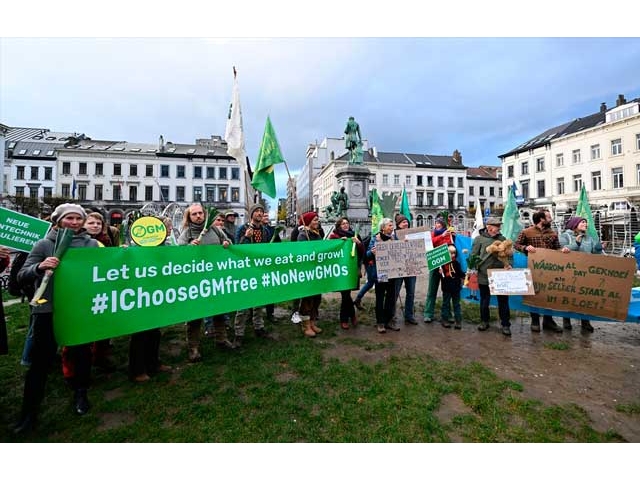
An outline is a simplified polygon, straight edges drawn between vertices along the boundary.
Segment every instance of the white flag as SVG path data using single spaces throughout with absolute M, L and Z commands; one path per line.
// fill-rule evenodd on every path
M 237 159 L 240 164 L 244 166 L 246 157 L 242 117 L 237 78 L 234 74 L 234 80 L 232 92 L 232 97 L 226 125 L 225 140 L 228 144 L 227 153 L 231 156 Z
M 472 240 L 479 235 L 480 230 L 484 228 L 482 209 L 480 207 L 479 199 L 476 198 L 475 207 L 476 208 L 475 217 L 474 229 L 471 235 Z

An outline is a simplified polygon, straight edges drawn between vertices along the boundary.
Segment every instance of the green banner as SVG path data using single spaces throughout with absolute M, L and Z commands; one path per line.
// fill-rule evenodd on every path
M 13 249 L 28 252 L 32 250 L 34 244 L 39 240 L 45 237 L 52 223 L 37 218 L 0 207 L 0 244 Z
M 350 256 L 351 242 L 329 241 L 291 242 L 250 245 L 233 245 L 225 249 L 219 245 L 145 248 L 70 248 L 55 272 L 54 291 L 55 335 L 60 345 L 74 345 L 119 336 L 205 317 L 327 292 L 351 289 L 357 285 L 357 256 Z
M 426 253 L 427 259 L 427 267 L 429 271 L 435 270 L 445 264 L 451 262 L 451 257 L 450 253 L 448 249 L 448 245 L 442 245 L 431 250 Z

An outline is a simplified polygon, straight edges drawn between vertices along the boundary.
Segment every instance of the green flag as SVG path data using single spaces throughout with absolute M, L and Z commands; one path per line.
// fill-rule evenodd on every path
M 522 228 L 520 220 L 518 208 L 516 202 L 514 187 L 509 187 L 508 195 L 506 204 L 502 218 L 503 225 L 502 226 L 501 232 L 504 237 L 515 242 Z
M 586 219 L 588 224 L 587 231 L 587 235 L 595 240 L 600 240 L 596 230 L 586 190 L 584 183 L 581 188 L 580 196 L 578 202 L 576 209 L 575 215 Z
M 412 219 L 407 195 L 406 188 L 403 187 L 402 196 L 401 195 L 400 213 L 406 217 L 410 223 Z
M 265 129 L 253 177 L 251 184 L 255 189 L 264 193 L 270 197 L 275 199 L 276 195 L 276 191 L 274 171 L 274 164 L 283 163 L 284 161 L 275 133 L 269 117 L 267 117 Z
M 377 192 L 375 188 L 371 192 L 371 234 L 373 235 L 379 231 L 379 224 L 384 216 Z

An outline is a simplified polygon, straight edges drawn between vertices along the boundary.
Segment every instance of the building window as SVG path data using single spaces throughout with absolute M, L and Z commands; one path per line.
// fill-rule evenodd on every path
M 53 168 L 51 167 L 45 167 L 44 172 L 44 180 L 52 180 L 52 172 Z
M 122 187 L 120 184 L 117 184 L 113 185 L 113 199 L 114 201 L 118 201 L 122 200 Z
M 226 202 L 228 201 L 227 197 L 228 191 L 228 187 L 226 186 L 220 186 L 218 189 L 218 201 L 221 202 Z
M 422 207 L 424 202 L 424 196 L 423 192 L 418 192 L 416 193 L 417 205 L 418 207 Z
M 474 186 L 470 185 L 469 188 L 469 194 L 470 196 L 474 196 Z
M 98 176 L 98 175 L 101 176 L 103 175 L 103 164 L 101 163 L 96 163 L 95 166 L 95 175 Z
M 145 164 L 145 176 L 148 177 L 153 177 L 153 165 L 151 165 L 147 164 L 146 166 Z
M 495 197 L 495 187 L 489 187 L 489 196 L 493 197 L 494 195 Z
M 94 200 L 98 201 L 102 201 L 103 199 L 103 185 L 95 185 L 94 188 Z
M 395 173 L 393 180 L 394 187 L 395 186 L 399 186 L 400 184 L 400 175 L 396 174 Z
M 612 181 L 613 183 L 612 188 L 622 188 L 624 187 L 623 176 L 623 171 L 622 167 L 616 167 L 618 168 L 614 168 L 611 170 L 612 176 Z
M 427 206 L 434 206 L 434 194 L 431 192 L 427 192 Z
M 183 165 L 177 165 L 176 170 L 176 178 L 185 178 L 185 166 Z
M 622 154 L 622 144 L 621 139 L 616 139 L 611 141 L 611 155 L 618 155 Z
M 448 182 L 448 186 L 449 188 L 453 188 L 454 186 L 454 179 L 453 177 L 449 177 L 447 178 Z
M 87 185 L 83 184 L 79 184 L 78 187 L 78 196 L 79 200 L 87 200 Z
M 213 167 L 207 167 L 206 170 L 206 178 L 209 179 L 214 179 L 215 177 L 215 168 Z
M 62 167 L 62 174 L 65 175 L 71 175 L 70 162 L 63 162 Z
M 485 194 L 485 187 L 483 186 L 479 186 L 479 196 L 484 196 Z
M 39 187 L 35 186 L 29 188 L 29 197 L 33 200 L 37 200 Z
M 160 165 L 160 177 L 163 178 L 168 178 L 169 176 L 169 165 Z
M 240 200 L 240 198 L 239 193 L 240 189 L 236 187 L 232 187 L 231 192 L 231 201 L 234 202 L 239 202 Z
M 20 186 L 15 188 L 16 196 L 17 197 L 24 197 L 24 187 Z
M 184 202 L 185 200 L 185 187 L 183 186 L 177 186 L 176 189 L 176 202 Z
M 87 163 L 85 162 L 80 162 L 79 165 L 79 172 L 78 170 L 79 175 L 87 175 Z
M 564 178 L 563 177 L 559 177 L 556 182 L 557 190 L 557 194 L 559 195 L 563 195 L 565 192 Z
M 119 163 L 115 163 L 113 166 L 113 175 L 116 176 L 120 176 L 122 175 L 122 171 L 121 164 Z
M 562 167 L 564 164 L 564 158 L 562 153 L 558 154 L 556 154 L 556 166 L 558 167 Z
M 61 196 L 65 198 L 70 198 L 71 194 L 71 191 L 70 184 L 66 183 L 62 184 L 61 185 Z
M 160 189 L 161 198 L 163 202 L 168 202 L 170 201 L 169 190 L 169 186 L 161 186 Z
M 431 176 L 427 176 L 427 187 L 433 187 L 433 177 Z
M 546 196 L 545 189 L 545 181 L 543 180 L 538 180 L 537 183 L 537 187 L 538 197 L 541 198 Z
M 200 166 L 194 166 L 193 175 L 194 178 L 197 179 L 201 179 L 202 177 L 202 167 Z
M 193 202 L 201 202 L 202 200 L 202 187 L 200 186 L 194 186 L 193 189 Z
M 507 165 L 507 178 L 513 178 L 514 176 L 514 167 L 513 165 L 509 165 L 508 167 Z
M 443 206 L 444 204 L 444 193 L 438 193 L 438 204 L 439 206 Z
M 240 175 L 239 171 L 240 172 L 239 168 L 235 167 L 232 167 L 231 170 L 231 179 L 234 180 L 239 180 Z
M 637 185 L 640 185 L 640 164 L 636 164 L 636 173 Z
M 536 171 L 539 172 L 544 172 L 545 170 L 545 161 L 543 157 L 536 159 Z
M 137 186 L 133 185 L 130 185 L 129 188 L 129 201 L 134 202 L 138 201 L 137 200 Z
M 640 134 L 636 134 L 636 150 L 640 150 Z
M 573 175 L 573 192 L 580 192 L 580 191 L 582 187 L 582 178 L 580 174 L 576 175 Z
M 145 201 L 149 202 L 153 201 L 153 186 L 145 186 Z
M 421 175 L 417 175 L 417 186 L 423 186 L 423 176 Z
M 30 179 L 32 180 L 36 180 L 38 179 L 39 171 L 39 167 L 35 166 L 34 166 L 30 168 Z
M 462 207 L 464 204 L 464 194 L 460 193 L 458 195 L 458 201 L 457 203 L 458 207 Z
M 389 184 L 388 175 L 389 174 L 383 174 L 382 179 L 382 185 L 387 186 Z
M 129 167 L 129 173 L 130 177 L 137 177 L 137 164 L 130 164 Z
M 458 188 L 463 188 L 464 183 L 462 182 L 464 181 L 462 177 L 458 177 Z
M 577 164 L 581 163 L 581 157 L 580 150 L 578 149 L 572 151 L 572 162 L 573 164 Z
M 437 179 L 437 186 L 441 188 L 445 187 L 444 186 L 444 177 L 442 176 L 438 176 Z M 443 203 L 438 204 L 441 205 L 443 205 Z
M 219 167 L 219 176 L 218 178 L 222 180 L 226 180 L 227 178 L 227 168 L 225 167 Z
M 600 190 L 602 189 L 601 180 L 601 171 L 591 172 L 592 184 L 592 189 L 593 191 Z
M 524 181 L 522 182 L 521 183 L 521 191 L 523 199 L 528 199 L 530 198 L 529 187 L 529 183 L 528 181 Z
M 526 161 L 521 163 L 521 175 L 528 175 L 529 173 L 528 166 L 528 162 Z
M 595 160 L 600 159 L 601 156 L 600 151 L 600 145 L 598 144 L 594 145 L 593 144 L 590 148 L 591 152 L 591 160 Z
M 205 192 L 206 196 L 206 201 L 207 203 L 211 203 L 215 202 L 215 186 L 209 185 L 207 185 L 206 188 Z
M 498 192 L 498 197 L 502 198 L 503 196 L 503 191 L 502 187 L 499 187 Z
M 46 199 L 48 199 L 52 197 L 52 190 L 54 190 L 50 187 L 44 187 L 43 190 L 43 197 Z
M 405 185 L 411 185 L 411 177 L 410 175 L 406 175 L 405 178 Z

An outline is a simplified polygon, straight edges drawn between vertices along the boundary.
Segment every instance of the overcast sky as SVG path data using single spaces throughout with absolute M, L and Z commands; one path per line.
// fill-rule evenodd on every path
M 232 66 L 237 68 L 248 156 L 254 165 L 267 118 L 269 114 L 291 173 L 295 175 L 304 163 L 307 145 L 327 137 L 341 137 L 347 120 L 352 114 L 359 123 L 363 137 L 380 151 L 449 155 L 460 149 L 465 166 L 499 165 L 498 156 L 548 128 L 596 112 L 603 101 L 611 108 L 620 93 L 629 100 L 640 96 L 640 38 L 328 38 L 2 38 L 0 46 L 0 122 L 11 126 L 47 128 L 56 131 L 82 132 L 95 139 L 156 143 L 160 134 L 166 141 L 193 143 L 195 139 L 224 134 L 232 86 Z M 281 165 L 275 168 L 279 196 L 285 195 L 286 169 Z

